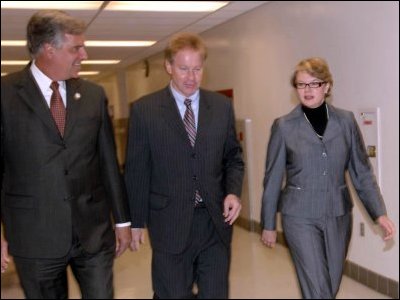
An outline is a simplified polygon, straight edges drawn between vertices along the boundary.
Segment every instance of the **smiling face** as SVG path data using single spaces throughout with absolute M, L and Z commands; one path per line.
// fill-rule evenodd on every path
M 84 35 L 79 35 L 65 34 L 64 42 L 60 48 L 54 48 L 52 55 L 53 68 L 55 73 L 59 80 L 65 80 L 71 78 L 76 78 L 79 76 L 78 73 L 81 68 L 81 62 L 89 57 L 84 47 Z
M 165 65 L 167 72 L 171 77 L 172 85 L 177 91 L 183 95 L 188 98 L 192 95 L 199 89 L 201 82 L 203 74 L 203 57 L 200 51 L 197 51 L 189 48 L 185 48 L 177 52 L 171 61 L 166 60 Z
M 326 93 L 328 92 L 330 84 L 323 81 L 317 78 L 312 76 L 305 71 L 300 71 L 296 73 L 296 78 L 295 82 L 297 95 L 301 103 L 305 106 L 311 108 L 315 108 L 320 106 L 324 102 Z M 315 83 L 315 87 L 311 87 L 309 83 Z M 307 84 L 304 88 L 300 84 Z
M 65 34 L 63 41 L 59 47 L 49 43 L 44 44 L 42 49 L 36 58 L 36 65 L 50 78 L 57 81 L 70 79 L 79 77 L 79 72 L 81 68 L 81 62 L 89 57 L 84 47 L 84 35 L 79 35 Z

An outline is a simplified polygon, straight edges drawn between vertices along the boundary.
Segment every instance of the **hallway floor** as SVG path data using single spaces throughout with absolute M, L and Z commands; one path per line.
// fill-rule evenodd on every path
M 249 232 L 236 226 L 234 232 L 230 281 L 230 297 L 234 299 L 246 298 L 259 299 L 300 299 L 301 295 L 297 283 L 294 269 L 287 248 L 279 245 L 274 249 L 268 249 L 261 244 L 258 234 Z M 115 299 L 152 298 L 150 269 L 151 259 L 151 250 L 148 239 L 138 252 L 134 253 L 127 251 L 123 256 L 116 260 L 114 281 L 115 287 Z M 337 297 L 339 299 L 391 299 L 349 278 L 344 275 L 341 287 Z M 19 286 L 13 266 L 11 266 L 6 275 L 1 274 L 1 299 L 23 299 L 23 292 Z M 79 289 L 71 276 L 70 281 L 70 299 L 80 299 Z

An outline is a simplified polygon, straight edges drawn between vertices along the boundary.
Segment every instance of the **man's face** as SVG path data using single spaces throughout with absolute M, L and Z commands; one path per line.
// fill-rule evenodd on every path
M 179 50 L 173 58 L 173 62 L 166 61 L 166 69 L 168 73 L 171 77 L 173 87 L 181 94 L 188 98 L 194 94 L 199 88 L 201 83 L 203 72 L 203 60 L 202 56 L 200 52 L 189 48 Z
M 61 48 L 57 48 L 53 47 L 51 54 L 51 59 L 50 63 L 52 64 L 51 68 L 54 74 L 54 80 L 66 80 L 72 78 L 76 78 L 79 76 L 78 73 L 81 68 L 81 61 L 87 59 L 87 53 L 84 47 L 84 35 L 80 35 L 64 34 L 64 41 Z

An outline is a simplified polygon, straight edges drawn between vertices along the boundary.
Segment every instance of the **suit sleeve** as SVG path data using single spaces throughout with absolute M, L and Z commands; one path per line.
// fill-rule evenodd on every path
M 233 194 L 240 197 L 242 189 L 243 178 L 244 172 L 244 163 L 242 157 L 242 150 L 240 145 L 237 139 L 235 125 L 235 119 L 232 105 L 230 103 L 229 118 L 228 130 L 227 137 L 227 141 L 225 145 L 224 152 L 224 160 L 223 162 L 224 166 L 225 186 L 225 190 L 226 194 Z
M 98 147 L 99 147 L 101 174 L 107 195 L 111 205 L 115 224 L 116 223 L 124 223 L 130 221 L 129 212 L 127 201 L 126 193 L 122 176 L 119 170 L 115 149 L 115 145 L 113 132 L 110 119 L 107 110 L 107 101 L 103 90 L 102 111 L 102 122 L 99 134 Z
M 367 154 L 360 130 L 358 126 L 353 113 L 351 115 L 351 148 L 349 165 L 348 169 L 351 177 L 352 182 L 357 192 L 359 197 L 366 209 L 372 219 L 375 220 L 380 216 L 386 214 L 386 210 L 384 202 L 374 175 L 372 167 Z
M 275 120 L 272 126 L 270 139 L 268 145 L 264 181 L 263 180 L 264 189 L 262 197 L 261 220 L 262 228 L 268 230 L 276 230 L 276 214 L 278 210 L 278 204 L 281 191 L 282 181 L 285 173 L 286 161 L 286 151 L 284 139 L 281 131 L 279 127 L 279 121 Z
M 145 122 L 143 118 L 143 113 L 139 112 L 137 107 L 134 103 L 131 110 L 129 127 L 128 142 L 126 154 L 125 177 L 125 181 L 128 195 L 128 199 L 132 221 L 132 228 L 143 228 L 146 226 L 149 207 L 148 201 L 149 201 L 151 174 L 150 151 Z
M 4 165 L 5 161 L 4 160 L 4 140 L 3 121 L 3 117 L 1 117 L 1 150 L 0 148 L 1 156 L 1 174 L 0 172 L 1 179 L 1 183 L 0 181 L 1 187 L 1 193 L 3 190 L 3 183 Z M 3 202 L 4 200 L 2 196 L 1 201 L 1 220 L 3 220 L 3 218 L 2 214 L 4 210 L 3 209 Z

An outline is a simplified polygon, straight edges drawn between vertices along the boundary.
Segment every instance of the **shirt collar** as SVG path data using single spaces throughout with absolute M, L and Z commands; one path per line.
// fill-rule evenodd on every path
M 193 94 L 189 97 L 187 97 L 178 92 L 173 86 L 171 81 L 170 83 L 170 89 L 173 95 L 175 100 L 181 105 L 185 105 L 184 104 L 185 99 L 191 99 L 192 101 L 192 105 L 197 105 L 197 104 L 199 101 L 200 94 L 199 89 Z
M 39 87 L 42 92 L 48 91 L 53 80 L 51 79 L 42 72 L 36 65 L 34 60 L 31 65 L 30 70 Z M 66 89 L 66 85 L 65 81 L 58 81 L 60 87 L 64 89 L 65 90 Z

